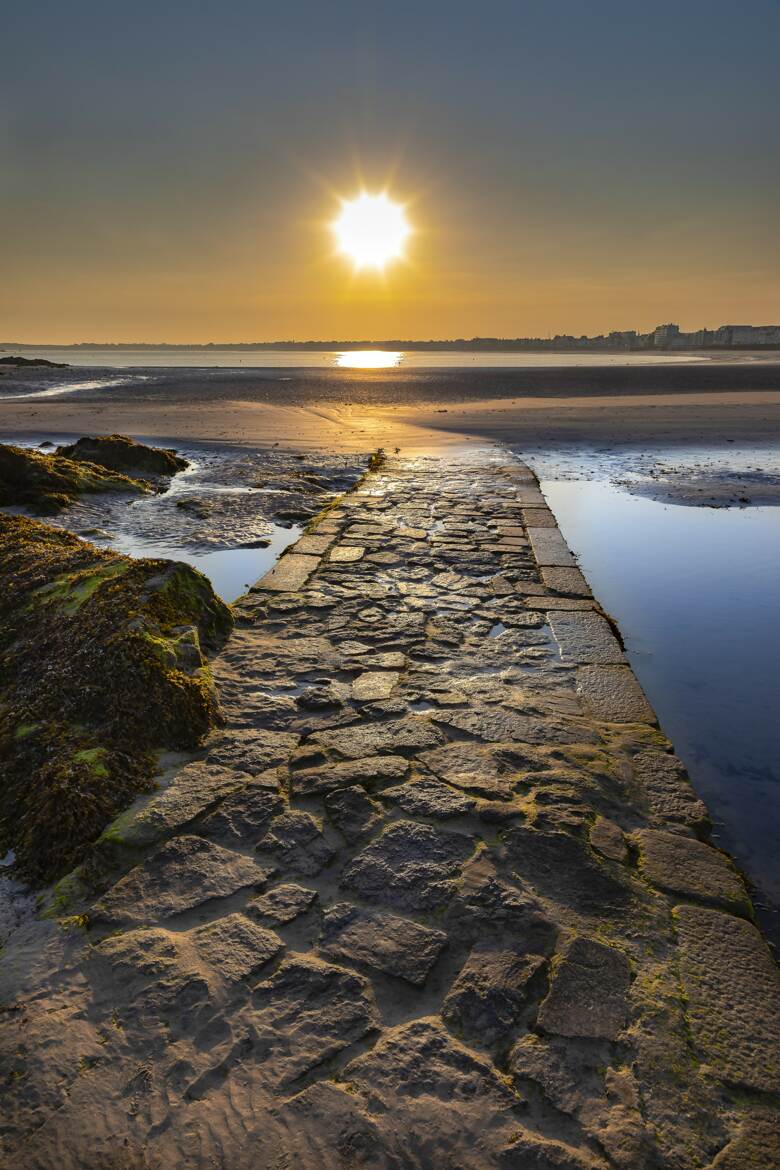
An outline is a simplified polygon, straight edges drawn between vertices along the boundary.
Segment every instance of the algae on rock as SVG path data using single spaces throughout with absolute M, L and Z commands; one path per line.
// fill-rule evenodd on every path
M 192 748 L 222 718 L 204 652 L 216 649 L 229 633 L 233 617 L 202 574 L 182 563 L 148 559 L 136 560 L 97 548 L 71 534 L 26 517 L 0 515 L 0 766 L 5 776 L 0 798 L 0 842 L 15 849 L 20 871 L 35 881 L 49 881 L 76 865 L 109 821 L 152 782 L 156 750 Z
M 152 475 L 171 476 L 188 467 L 188 461 L 177 455 L 174 449 L 151 447 L 119 434 L 100 436 L 86 436 L 79 439 L 75 443 L 57 447 L 56 454 L 75 461 L 95 464 L 110 470 L 124 472 L 139 472 Z
M 90 493 L 123 492 L 145 493 L 153 490 L 149 484 L 93 463 L 76 461 L 57 454 L 51 455 L 8 444 L 0 444 L 0 506 L 23 506 L 44 514 L 56 513 L 81 495 Z

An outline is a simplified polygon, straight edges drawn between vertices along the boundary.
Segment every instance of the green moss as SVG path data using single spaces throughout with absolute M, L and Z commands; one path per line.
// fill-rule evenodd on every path
M 0 844 L 14 847 L 21 870 L 32 880 L 49 881 L 77 865 L 108 823 L 140 793 L 152 787 L 156 754 L 162 749 L 189 750 L 222 718 L 204 651 L 216 649 L 232 627 L 231 611 L 214 594 L 207 579 L 184 564 L 153 560 L 138 561 L 96 548 L 66 532 L 23 517 L 0 515 L 0 767 L 5 778 L 0 793 Z
M 113 491 L 146 492 L 151 490 L 149 484 L 94 464 L 79 462 L 56 454 L 49 455 L 33 450 L 6 444 L 0 444 L 0 506 L 20 505 L 44 514 L 53 514 L 83 494 Z

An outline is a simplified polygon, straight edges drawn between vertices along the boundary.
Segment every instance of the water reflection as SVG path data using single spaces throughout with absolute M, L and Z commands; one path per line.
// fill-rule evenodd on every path
M 618 619 L 631 663 L 716 823 L 716 840 L 734 854 L 758 890 L 757 900 L 763 924 L 776 946 L 780 946 L 780 726 L 777 717 L 777 663 L 780 658 L 780 624 L 777 619 L 777 582 L 780 577 L 780 508 L 715 509 L 663 504 L 634 496 L 602 481 L 559 481 L 542 479 L 542 489 L 599 600 Z
M 336 354 L 335 365 L 340 368 L 355 369 L 385 369 L 398 367 L 403 360 L 404 354 L 400 351 L 374 350 L 364 350 L 360 351 L 346 351 Z

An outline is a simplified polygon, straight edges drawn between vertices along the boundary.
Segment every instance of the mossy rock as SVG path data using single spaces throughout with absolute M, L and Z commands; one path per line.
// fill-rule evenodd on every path
M 145 493 L 152 490 L 149 484 L 96 464 L 68 459 L 57 454 L 48 454 L 7 444 L 0 444 L 0 506 L 22 506 L 42 514 L 54 514 L 83 494 L 113 492 Z
M 152 475 L 171 476 L 189 465 L 187 460 L 177 455 L 174 449 L 150 447 L 118 434 L 105 436 L 83 437 L 73 444 L 58 447 L 56 454 L 73 460 L 98 465 L 110 470 L 125 472 L 139 472 Z
M 152 782 L 157 751 L 191 749 L 222 719 L 205 654 L 222 644 L 232 626 L 231 610 L 215 595 L 207 579 L 187 564 L 158 560 L 135 560 L 95 547 L 69 533 L 25 517 L 0 515 L 0 766 L 5 780 L 0 794 L 0 843 L 15 849 L 20 868 L 31 880 L 50 881 L 77 865 L 107 824 Z

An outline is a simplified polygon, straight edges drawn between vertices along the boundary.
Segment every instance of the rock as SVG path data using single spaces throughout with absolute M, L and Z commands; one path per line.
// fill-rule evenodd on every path
M 780 974 L 760 934 L 752 924 L 719 911 L 690 906 L 678 906 L 674 912 L 679 940 L 681 976 L 687 1001 L 687 1013 L 694 1044 L 710 1075 L 726 1082 L 765 1093 L 780 1093 Z
M 517 825 L 507 830 L 505 840 L 515 870 L 541 895 L 599 919 L 624 907 L 632 897 L 629 879 L 600 864 L 583 839 L 566 829 L 546 829 Z
M 113 434 L 108 436 L 82 437 L 74 444 L 58 447 L 56 454 L 73 460 L 101 466 L 114 471 L 132 471 L 161 476 L 172 476 L 189 466 L 188 461 L 177 455 L 174 449 L 150 447 L 122 435 Z
M 330 1059 L 377 1027 L 379 1022 L 370 983 L 360 975 L 309 957 L 294 956 L 286 959 L 271 977 L 257 986 L 252 997 L 252 1010 L 249 1015 L 253 1060 L 263 1066 L 264 1078 L 273 1085 L 287 1090 L 309 1071 Z
M 582 667 L 577 671 L 578 690 L 582 696 L 586 710 L 597 719 L 609 722 L 656 722 L 654 713 L 631 668 L 627 666 L 613 665 L 591 665 Z
M 371 788 L 393 780 L 402 779 L 409 770 L 409 763 L 404 757 L 388 755 L 358 758 L 353 761 L 315 768 L 292 771 L 293 790 L 298 797 L 330 792 L 360 784 Z
M 624 835 L 620 828 L 613 821 L 598 815 L 591 829 L 590 838 L 590 843 L 592 847 L 604 856 L 614 861 L 622 863 L 628 859 L 628 850 Z
M 664 752 L 650 750 L 638 753 L 633 760 L 634 775 L 642 796 L 649 805 L 653 823 L 664 829 L 672 822 L 683 826 L 698 835 L 706 832 L 712 826 L 705 807 L 695 794 L 688 780 L 684 767 L 677 758 Z
M 320 558 L 315 556 L 292 553 L 287 553 L 281 557 L 277 564 L 254 585 L 252 590 L 288 592 L 298 592 L 305 584 L 308 579 L 320 563 Z
M 514 786 L 520 778 L 502 765 L 491 750 L 477 744 L 456 742 L 421 754 L 419 759 L 432 772 L 450 784 L 489 799 L 510 800 L 514 797 Z
M 242 913 L 233 913 L 192 931 L 189 936 L 199 955 L 215 969 L 225 981 L 234 982 L 245 980 L 278 954 L 283 945 L 277 935 L 255 924 Z
M 294 920 L 309 909 L 317 898 L 316 891 L 291 883 L 286 883 L 274 887 L 263 894 L 251 899 L 246 905 L 246 913 L 264 923 L 279 926 Z
M 640 868 L 646 878 L 660 889 L 698 901 L 707 902 L 749 917 L 751 910 L 749 897 L 742 881 L 727 857 L 709 845 L 689 837 L 657 830 L 642 830 L 636 834 L 640 852 L 639 859 Z
M 466 814 L 477 805 L 474 799 L 454 790 L 449 786 L 431 777 L 419 776 L 402 785 L 385 789 L 382 793 L 382 800 L 390 800 L 397 804 L 408 814 L 439 819 L 445 819 Z
M 575 937 L 565 949 L 554 969 L 550 990 L 539 1011 L 537 1025 L 547 1032 L 568 1037 L 585 1037 L 615 1040 L 628 1022 L 628 1005 L 627 998 L 630 980 L 630 966 L 627 958 L 621 951 L 585 937 Z
M 447 936 L 443 932 L 425 927 L 411 920 L 387 913 L 362 910 L 348 903 L 340 903 L 329 908 L 324 915 L 320 949 L 330 958 L 371 968 L 418 986 L 423 984 L 447 941 Z
M 562 567 L 542 566 L 540 571 L 542 579 L 546 587 L 558 593 L 586 597 L 591 597 L 591 590 L 586 580 L 578 568 L 570 567 Z
M 249 783 L 249 776 L 230 770 L 197 761 L 186 765 L 178 771 L 164 791 L 146 802 L 136 812 L 132 808 L 112 823 L 103 835 L 102 842 L 115 842 L 134 848 L 146 846 L 170 836 L 204 813 L 220 800 Z
M 554 926 L 536 901 L 501 878 L 492 859 L 483 851 L 475 855 L 465 866 L 455 896 L 447 908 L 445 921 L 449 934 L 470 946 L 479 941 L 508 938 L 513 945 L 522 947 L 523 951 L 547 954 L 554 944 L 556 931 Z
M 180 836 L 173 839 L 118 881 L 93 907 L 92 916 L 95 920 L 120 925 L 140 924 L 166 919 L 194 908 L 214 898 L 226 897 L 242 889 L 261 886 L 267 879 L 269 871 L 250 859 L 195 836 Z
M 276 1106 L 261 1127 L 253 1144 L 258 1166 L 315 1167 L 319 1170 L 354 1170 L 365 1167 L 369 1170 L 397 1170 L 398 1164 L 387 1136 L 381 1133 L 377 1119 L 369 1115 L 362 1100 L 357 1094 L 330 1081 L 318 1081 Z
M 763 1110 L 759 1105 L 744 1114 L 740 1119 L 740 1129 L 737 1135 L 713 1160 L 710 1170 L 778 1170 L 780 1166 L 780 1128 L 776 1111 L 771 1109 Z
M 442 742 L 441 733 L 427 720 L 415 717 L 385 722 L 365 722 L 345 728 L 333 728 L 312 734 L 306 742 L 330 748 L 347 759 L 358 759 L 386 751 L 393 752 L 406 749 L 413 750 L 433 747 Z
M 354 563 L 362 559 L 365 552 L 365 548 L 360 546 L 339 545 L 331 549 L 328 559 L 330 563 L 345 564 Z
M 605 618 L 594 612 L 580 612 L 552 611 L 548 619 L 559 646 L 562 661 L 575 664 L 604 666 L 625 663 L 625 657 L 613 632 Z
M 286 762 L 291 752 L 296 748 L 300 737 L 294 733 L 255 728 L 247 731 L 232 730 L 217 742 L 211 744 L 206 762 L 217 764 L 256 776 L 270 768 Z
M 355 679 L 352 685 L 352 698 L 357 701 L 365 701 L 382 700 L 388 698 L 398 682 L 399 674 L 395 672 L 381 671 L 365 671 Z
M 270 824 L 258 847 L 263 853 L 269 852 L 278 859 L 285 873 L 313 876 L 320 872 L 335 856 L 335 848 L 324 838 L 321 820 L 306 812 L 290 810 L 276 817 Z
M 307 534 L 299 538 L 294 547 L 295 555 L 300 554 L 322 556 L 333 542 L 333 536 L 327 535 L 317 535 Z
M 434 909 L 449 900 L 455 890 L 455 883 L 463 864 L 473 851 L 473 842 L 467 837 L 410 821 L 400 821 L 391 825 L 348 864 L 342 878 L 343 887 L 353 890 L 366 900 L 394 907 L 422 911 Z
M 541 528 L 527 527 L 527 534 L 538 566 L 560 566 L 571 567 L 575 566 L 575 560 L 561 534 L 557 528 Z
M 222 801 L 218 808 L 202 822 L 201 831 L 205 836 L 238 846 L 247 846 L 255 843 L 262 837 L 271 821 L 283 812 L 285 805 L 283 799 L 276 791 L 269 790 L 262 782 L 249 782 L 241 790 L 230 795 Z
M 526 1002 L 529 985 L 545 962 L 543 956 L 526 954 L 521 950 L 500 949 L 491 944 L 482 943 L 475 947 L 444 1000 L 442 1015 L 445 1021 L 456 1033 L 481 1046 L 491 1046 L 497 1043 L 506 1043 L 511 1029 Z
M 349 843 L 355 843 L 376 829 L 381 822 L 383 811 L 381 807 L 367 796 L 363 788 L 358 785 L 328 794 L 325 799 L 325 806 L 331 820 Z
M 93 464 L 84 464 L 57 454 L 49 454 L 8 444 L 0 444 L 0 506 L 23 506 L 42 514 L 55 514 L 82 495 L 108 492 L 145 493 L 151 490 L 148 484 L 138 480 Z
M 578 726 L 568 726 L 560 720 L 548 717 L 542 718 L 520 714 L 502 706 L 473 704 L 469 709 L 433 713 L 432 717 L 436 722 L 456 728 L 487 742 L 503 742 L 518 741 L 524 743 L 553 745 L 587 741 L 596 737 L 590 731 Z

